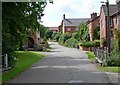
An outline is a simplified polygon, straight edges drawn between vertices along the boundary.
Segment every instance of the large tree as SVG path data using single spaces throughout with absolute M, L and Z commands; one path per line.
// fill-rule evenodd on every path
M 11 53 L 13 51 L 17 50 L 17 48 L 22 48 L 22 44 L 24 39 L 30 34 L 29 30 L 35 31 L 38 27 L 39 24 L 38 19 L 41 19 L 42 15 L 43 17 L 43 12 L 46 5 L 46 3 L 44 2 L 11 2 L 7 3 L 9 2 L 5 2 L 3 3 L 2 4 L 2 27 L 3 25 L 2 30 L 2 52 L 3 54 L 7 53 Z

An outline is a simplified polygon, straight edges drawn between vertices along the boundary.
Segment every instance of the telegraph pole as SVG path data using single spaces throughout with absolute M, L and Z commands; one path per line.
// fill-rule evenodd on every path
M 108 43 L 107 41 L 108 47 L 108 52 L 110 56 L 111 49 L 110 42 L 111 44 L 111 40 L 110 36 L 111 38 L 110 33 L 110 21 L 109 8 L 109 0 L 107 0 L 106 4 L 107 10 L 107 39 Z

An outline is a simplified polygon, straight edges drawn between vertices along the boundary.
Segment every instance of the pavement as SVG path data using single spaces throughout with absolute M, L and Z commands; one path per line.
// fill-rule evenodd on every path
M 109 83 L 107 84 L 111 83 L 111 81 L 109 77 L 108 73 L 99 71 L 96 67 L 95 64 L 91 63 L 87 56 L 82 50 L 73 48 L 69 48 L 58 45 L 58 43 L 54 42 L 49 42 L 50 46 L 52 47 L 51 52 L 39 52 L 45 54 L 45 57 L 40 60 L 36 63 L 31 66 L 33 67 L 31 67 L 20 74 L 18 75 L 14 78 L 7 82 L 8 83 Z M 117 82 L 116 80 L 115 82 Z
M 111 83 L 118 84 L 120 85 L 120 73 L 107 72 L 105 73 L 107 74 L 109 79 L 111 82 Z

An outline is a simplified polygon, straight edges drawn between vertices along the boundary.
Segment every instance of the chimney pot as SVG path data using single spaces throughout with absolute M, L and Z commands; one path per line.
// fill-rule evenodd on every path
M 65 19 L 65 14 L 63 14 L 63 19 Z

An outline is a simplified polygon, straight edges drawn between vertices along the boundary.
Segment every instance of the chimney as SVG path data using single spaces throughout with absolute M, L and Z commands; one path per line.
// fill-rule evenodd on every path
M 91 19 L 93 19 L 97 17 L 97 13 L 92 13 L 91 15 Z
M 63 19 L 65 19 L 65 14 L 63 14 Z

